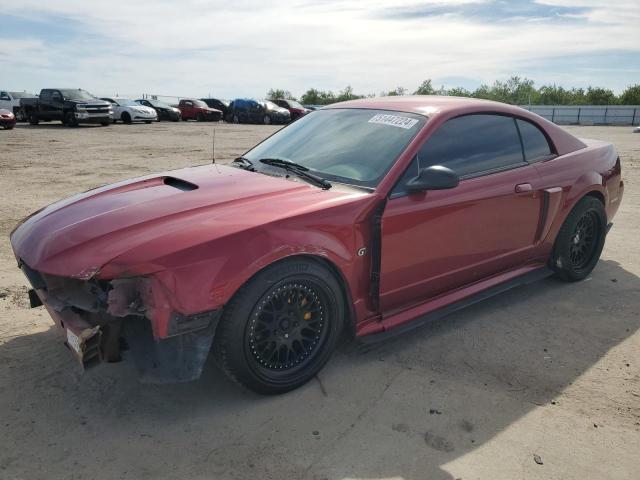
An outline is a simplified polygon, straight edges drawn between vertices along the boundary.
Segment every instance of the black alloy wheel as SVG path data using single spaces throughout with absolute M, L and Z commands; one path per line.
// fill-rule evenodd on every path
M 597 246 L 597 240 L 599 232 L 599 220 L 595 212 L 591 211 L 586 211 L 580 218 L 574 230 L 571 240 L 569 250 L 569 258 L 574 268 L 579 269 L 583 269 L 591 259 Z
M 586 196 L 580 200 L 569 214 L 561 228 L 556 239 L 550 263 L 551 268 L 555 270 L 557 277 L 566 281 L 578 281 L 587 277 L 595 267 L 599 259 L 604 245 L 607 229 L 606 212 L 603 204 L 599 199 L 592 196 Z
M 254 276 L 234 297 L 226 306 L 215 335 L 213 350 L 219 365 L 229 377 L 248 388 L 259 393 L 270 394 L 282 393 L 301 386 L 315 375 L 327 361 L 334 349 L 342 329 L 344 314 L 344 296 L 340 285 L 332 273 L 319 262 L 305 259 L 289 259 L 268 267 Z
M 260 373 L 275 374 L 280 371 L 289 374 L 297 370 L 303 369 L 321 347 L 326 339 L 328 331 L 326 316 L 328 310 L 327 296 L 321 287 L 311 282 L 299 282 L 287 283 L 270 292 L 260 300 L 251 317 L 245 336 L 245 348 L 249 354 L 253 368 Z

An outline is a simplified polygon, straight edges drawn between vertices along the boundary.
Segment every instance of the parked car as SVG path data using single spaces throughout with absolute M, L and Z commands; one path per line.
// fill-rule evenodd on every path
M 195 99 L 181 99 L 178 105 L 181 115 L 183 121 L 191 120 L 204 121 L 218 121 L 222 119 L 222 111 L 210 107 L 203 101 Z
M 209 107 L 222 111 L 222 118 L 225 118 L 228 111 L 229 106 L 230 102 L 229 100 L 210 98 L 202 98 L 200 100 L 206 103 Z
M 330 356 L 343 329 L 368 342 L 408 330 L 513 287 L 553 274 L 569 283 L 587 278 L 596 264 L 624 193 L 620 158 L 611 143 L 579 139 L 544 118 L 515 106 L 466 98 L 427 96 L 362 99 L 337 104 L 309 114 L 272 135 L 227 166 L 214 164 L 155 174 L 98 188 L 48 206 L 24 219 L 10 235 L 17 263 L 32 284 L 31 305 L 43 303 L 61 330 L 69 349 L 85 366 L 119 358 L 120 336 L 124 337 L 130 353 L 160 381 L 197 379 L 211 348 L 223 371 L 242 384 L 260 393 L 279 393 L 296 388 L 315 376 Z
M 158 116 L 154 108 L 141 105 L 132 99 L 114 98 L 100 98 L 103 100 L 109 102 L 112 106 L 113 111 L 112 115 L 112 119 L 114 123 L 119 120 L 126 124 L 139 121 L 149 124 L 153 121 L 157 121 Z
M 163 120 L 178 121 L 181 119 L 181 113 L 179 109 L 168 104 L 154 99 L 138 99 L 135 101 L 141 105 L 155 109 L 159 121 Z
M 283 108 L 287 109 L 290 114 L 291 120 L 295 120 L 311 112 L 311 110 L 304 107 L 298 102 L 294 100 L 280 99 L 271 100 L 272 102 Z
M 98 123 L 104 126 L 111 124 L 112 112 L 111 103 L 99 99 L 82 89 L 42 89 L 38 98 L 21 98 L 20 104 L 32 125 L 36 125 L 41 121 L 47 121 L 58 120 L 68 126 L 76 126 L 80 124 L 93 124 Z
M 20 106 L 20 98 L 35 98 L 35 95 L 24 92 L 17 92 L 1 91 L 0 89 L 0 109 L 5 109 L 11 111 L 15 116 L 17 121 L 26 121 L 27 119 L 23 111 Z
M 16 118 L 12 111 L 6 109 L 0 108 L 0 125 L 3 129 L 8 130 L 13 129 L 16 123 Z
M 279 106 L 269 100 L 236 99 L 231 102 L 228 111 L 226 121 L 234 123 L 282 124 L 286 124 L 292 120 L 288 110 Z

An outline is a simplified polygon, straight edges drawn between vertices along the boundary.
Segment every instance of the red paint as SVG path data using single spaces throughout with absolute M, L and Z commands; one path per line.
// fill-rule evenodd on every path
M 200 166 L 126 181 L 71 197 L 37 212 L 14 231 L 11 239 L 15 255 L 36 271 L 67 277 L 110 279 L 146 275 L 152 282 L 148 299 L 155 336 L 166 337 L 168 317 L 174 312 L 187 315 L 223 307 L 242 284 L 267 265 L 292 255 L 309 255 L 330 263 L 339 272 L 351 301 L 356 333 L 362 335 L 398 326 L 418 316 L 545 264 L 560 226 L 575 203 L 587 193 L 602 196 L 610 222 L 618 209 L 623 190 L 617 156 L 611 146 L 597 142 L 585 143 L 540 117 L 515 107 L 492 102 L 441 97 L 394 97 L 347 102 L 326 108 L 365 108 L 407 111 L 429 115 L 429 119 L 374 192 L 340 189 L 322 190 L 309 185 L 219 165 Z M 446 119 L 473 112 L 496 112 L 529 119 L 545 130 L 558 154 L 557 158 L 500 173 L 461 181 L 457 188 L 392 198 L 387 196 L 421 145 Z M 371 251 L 359 257 L 357 251 L 372 244 L 372 215 L 384 201 L 386 205 L 382 218 L 380 309 L 374 309 L 370 289 Z M 182 191 L 164 183 L 168 176 L 197 185 L 196 190 Z M 546 219 L 542 214 L 545 194 L 548 201 Z
M 198 119 L 218 121 L 222 118 L 222 111 L 208 107 L 205 103 L 199 100 L 191 99 L 184 99 L 179 102 L 178 108 L 180 111 L 182 120 L 200 120 Z

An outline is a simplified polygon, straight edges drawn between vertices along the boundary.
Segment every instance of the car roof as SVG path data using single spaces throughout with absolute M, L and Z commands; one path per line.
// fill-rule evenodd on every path
M 465 97 L 442 96 L 432 95 L 411 95 L 409 96 L 393 96 L 369 98 L 342 102 L 329 105 L 321 108 L 325 110 L 346 108 L 359 109 L 370 109 L 398 111 L 423 115 L 429 117 L 429 123 L 436 118 L 442 116 L 449 118 L 468 114 L 489 113 L 510 115 L 530 120 L 542 128 L 555 146 L 556 151 L 560 155 L 580 149 L 586 146 L 583 142 L 555 124 L 536 114 L 519 107 L 499 102 Z
M 329 105 L 323 108 L 357 108 L 370 109 L 393 110 L 430 116 L 447 111 L 454 111 L 475 110 L 484 109 L 488 111 L 506 111 L 511 110 L 520 112 L 524 111 L 517 107 L 498 102 L 473 98 L 448 96 L 428 95 L 408 95 L 406 96 L 394 96 L 378 97 L 354 100 L 336 103 Z

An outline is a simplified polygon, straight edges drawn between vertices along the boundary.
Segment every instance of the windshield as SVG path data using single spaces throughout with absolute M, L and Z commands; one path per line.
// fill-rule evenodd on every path
M 170 105 L 164 102 L 156 100 L 147 100 L 151 105 L 162 108 L 172 108 Z
M 363 109 L 329 109 L 312 112 L 271 136 L 243 156 L 248 159 L 260 170 L 269 167 L 261 166 L 259 160 L 266 158 L 284 158 L 307 167 L 311 171 L 328 180 L 366 187 L 375 188 L 409 143 L 425 123 L 426 117 L 411 113 Z
M 290 108 L 303 109 L 305 108 L 298 102 L 294 100 L 287 100 L 287 102 Z
M 263 102 L 267 108 L 272 109 L 276 109 L 283 108 L 270 101 L 266 100 L 267 101 L 263 101 Z
M 123 106 L 141 106 L 138 103 L 130 99 L 115 99 L 118 105 Z
M 62 94 L 65 99 L 74 100 L 91 100 L 96 98 L 95 96 L 84 90 L 78 89 L 68 89 L 60 90 Z
M 194 106 L 206 108 L 208 108 L 208 105 L 204 102 L 200 100 L 190 100 L 193 102 Z

